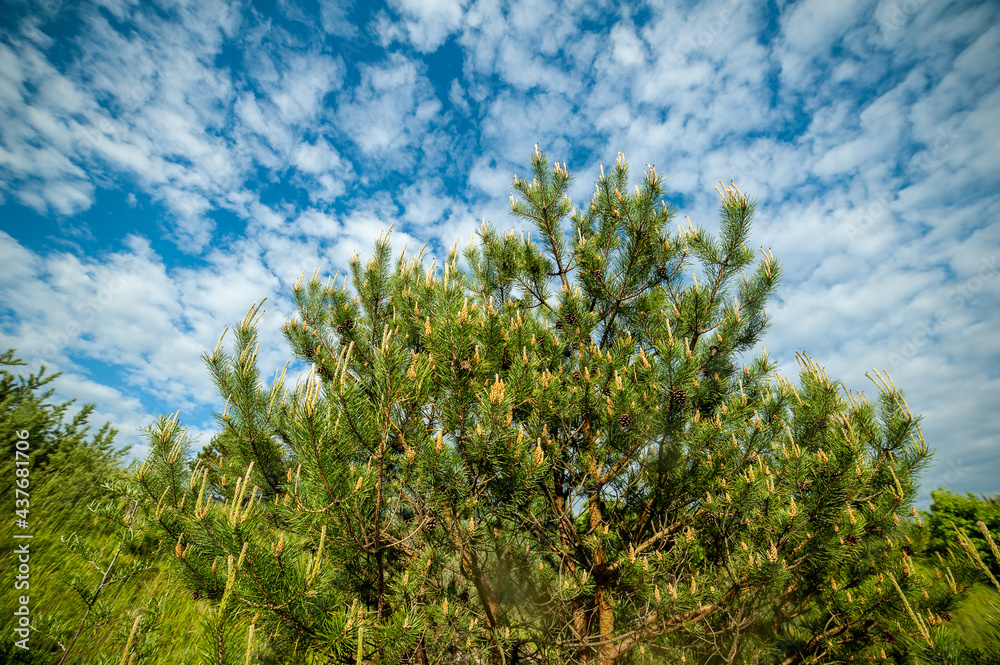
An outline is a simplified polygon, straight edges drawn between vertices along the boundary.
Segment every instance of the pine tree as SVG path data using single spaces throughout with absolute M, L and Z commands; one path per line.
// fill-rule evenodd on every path
M 128 452 L 129 448 L 117 448 L 114 444 L 115 430 L 107 422 L 95 433 L 91 434 L 89 420 L 95 408 L 95 404 L 86 404 L 70 419 L 67 414 L 74 401 L 57 404 L 50 401 L 56 389 L 49 387 L 62 373 L 46 375 L 46 369 L 43 365 L 37 374 L 16 375 L 5 368 L 27 366 L 11 348 L 0 354 L 0 423 L 6 459 L 22 459 L 16 452 L 17 432 L 23 431 L 30 432 L 32 443 L 27 454 L 30 461 L 28 467 L 32 485 L 36 485 L 71 466 L 76 467 L 83 466 L 95 477 L 106 474 L 107 468 L 115 466 Z M 2 498 L 9 503 L 13 502 L 13 485 L 2 486 Z M 73 500 L 78 500 L 87 488 L 82 486 Z
M 354 293 L 316 275 L 293 288 L 298 311 L 283 330 L 297 358 L 310 366 L 307 378 L 288 388 L 282 373 L 265 385 L 256 361 L 258 304 L 236 328 L 232 354 L 219 347 L 204 357 L 226 405 L 219 417 L 221 434 L 191 470 L 191 451 L 177 418 L 163 418 L 150 429 L 151 453 L 134 484 L 193 592 L 213 601 L 203 662 L 318 662 L 371 663 L 760 662 L 859 661 L 936 653 L 931 633 L 961 591 L 949 569 L 918 576 L 912 558 L 924 546 L 912 500 L 929 453 L 914 416 L 890 378 L 874 371 L 877 400 L 847 390 L 802 354 L 797 385 L 779 375 L 765 351 L 751 357 L 767 325 L 765 306 L 781 275 L 776 259 L 747 247 L 755 205 L 733 185 L 722 185 L 720 237 L 692 224 L 671 234 L 662 178 L 651 166 L 633 191 L 623 156 L 600 178 L 587 210 L 577 211 L 567 196 L 571 174 L 535 149 L 530 180 L 515 178 L 510 211 L 533 225 L 537 240 L 484 226 L 465 252 L 466 272 L 454 248 L 441 269 L 401 254 L 393 267 L 388 235 L 380 238 L 368 263 L 355 256 L 350 265 Z

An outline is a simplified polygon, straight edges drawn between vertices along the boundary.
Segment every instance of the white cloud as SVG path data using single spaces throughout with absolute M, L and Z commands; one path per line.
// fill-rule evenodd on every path
M 357 33 L 357 29 L 350 21 L 348 14 L 353 7 L 354 2 L 346 2 L 342 0 L 320 0 L 320 15 L 324 32 L 346 37 L 354 37 Z
M 323 139 L 315 143 L 304 142 L 299 145 L 293 156 L 295 166 L 306 173 L 315 174 L 331 171 L 340 170 L 343 166 L 340 155 Z
M 148 417 L 134 398 L 121 398 L 122 393 L 87 377 L 74 358 L 88 358 L 104 364 L 119 375 L 124 385 L 167 403 L 187 408 L 215 403 L 215 391 L 200 360 L 200 354 L 213 348 L 224 326 L 238 322 L 250 304 L 275 295 L 278 280 L 250 245 L 244 253 L 216 252 L 210 255 L 211 269 L 169 271 L 145 240 L 135 236 L 127 240 L 127 249 L 98 259 L 82 259 L 67 253 L 40 256 L 20 245 L 7 234 L 0 234 L 0 256 L 19 268 L 16 287 L 5 285 L 0 303 L 20 314 L 16 326 L 2 331 L 3 343 L 14 347 L 35 367 L 41 364 L 74 373 L 77 386 L 87 386 L 88 394 L 93 394 L 102 413 L 115 415 L 114 423 L 134 423 L 139 416 Z M 274 361 L 279 343 L 275 330 L 264 331 L 264 357 Z
M 442 188 L 439 181 L 418 181 L 404 189 L 399 196 L 398 200 L 403 209 L 402 219 L 417 226 L 422 232 L 433 231 L 435 227 L 442 225 L 448 217 L 453 207 L 453 202 L 437 193 Z
M 767 345 L 793 370 L 792 349 L 808 351 L 851 387 L 865 387 L 864 371 L 889 365 L 915 412 L 925 412 L 927 442 L 942 449 L 942 461 L 927 482 L 952 478 L 959 488 L 995 490 L 995 423 L 973 415 L 989 412 L 996 386 L 997 279 L 978 274 L 1000 240 L 996 227 L 999 75 L 988 56 L 1000 46 L 997 7 L 896 2 L 796 3 L 775 9 L 729 0 L 693 4 L 653 3 L 645 17 L 598 2 L 398 1 L 367 26 L 353 26 L 354 6 L 320 3 L 322 32 L 353 39 L 334 57 L 324 34 L 308 35 L 309 16 L 283 4 L 296 32 L 220 3 L 182 6 L 170 20 L 139 5 L 114 5 L 115 23 L 88 9 L 70 64 L 56 68 L 46 59 L 47 36 L 27 22 L 0 47 L 0 200 L 17 200 L 44 214 L 71 216 L 93 204 L 97 188 L 121 182 L 170 209 L 176 243 L 202 255 L 199 269 L 170 266 L 141 239 L 97 258 L 34 252 L 5 237 L 0 256 L 26 265 L 25 281 L 2 296 L 19 321 L 3 329 L 4 338 L 29 347 L 42 329 L 61 339 L 51 357 L 124 423 L 139 411 L 99 384 L 76 359 L 105 362 L 139 393 L 186 406 L 213 397 L 196 357 L 253 302 L 271 297 L 261 360 L 279 367 L 287 353 L 276 330 L 291 310 L 286 287 L 304 269 L 343 270 L 356 248 L 366 257 L 379 233 L 395 222 L 394 246 L 414 252 L 426 241 L 464 246 L 484 216 L 501 229 L 528 227 L 505 213 L 512 174 L 524 175 L 534 142 L 578 173 L 571 191 L 580 205 L 589 198 L 598 164 L 624 151 L 638 179 L 646 162 L 654 163 L 695 223 L 717 228 L 716 179 L 732 180 L 759 201 L 753 244 L 772 248 L 786 274 Z M 130 280 L 85 326 L 66 332 L 118 270 Z M 422 59 L 452 37 L 462 50 L 461 71 L 437 72 Z M 234 212 L 247 223 L 222 246 L 210 220 L 219 209 Z M 248 70 L 216 65 L 224 44 L 238 46 Z M 295 198 L 273 201 L 270 190 L 297 187 Z M 388 54 L 365 42 L 362 28 L 374 31 Z M 369 45 L 360 61 L 342 55 Z
M 174 230 L 178 244 L 189 252 L 201 252 L 211 237 L 212 226 L 204 214 L 215 206 L 227 207 L 231 191 L 238 191 L 257 163 L 279 170 L 303 143 L 303 132 L 321 119 L 326 95 L 338 89 L 343 76 L 343 64 L 318 52 L 286 53 L 276 62 L 261 54 L 252 73 L 257 94 L 239 93 L 227 73 L 212 66 L 224 37 L 234 34 L 240 16 L 220 4 L 205 4 L 179 10 L 179 25 L 163 25 L 166 21 L 144 7 L 119 8 L 133 26 L 129 34 L 118 29 L 98 12 L 83 8 L 84 28 L 79 59 L 60 74 L 33 45 L 27 44 L 15 51 L 0 43 L 0 108 L 16 120 L 0 131 L 0 168 L 7 172 L 0 187 L 37 210 L 71 215 L 91 205 L 96 181 L 104 171 L 125 171 L 170 207 L 176 219 Z M 303 181 L 315 201 L 331 201 L 342 194 L 352 166 L 329 161 L 335 153 L 320 154 L 326 144 L 315 144 L 317 153 L 300 152 L 302 166 L 320 168 L 322 157 L 340 173 Z M 230 141 L 222 133 L 232 121 L 229 111 L 236 113 Z
M 819 0 L 808 0 L 792 5 L 790 10 L 782 20 L 784 36 L 788 45 L 798 51 L 807 51 L 819 57 L 827 56 L 826 49 L 843 36 L 846 30 L 860 21 L 867 18 L 867 12 L 860 0 L 848 0 L 836 3 L 830 3 Z
M 66 418 L 73 418 L 85 404 L 98 404 L 88 421 L 91 428 L 91 433 L 95 433 L 106 422 L 110 422 L 114 428 L 118 430 L 115 440 L 117 447 L 131 446 L 130 454 L 135 459 L 144 459 L 150 450 L 142 431 L 153 422 L 154 414 L 148 414 L 139 400 L 116 389 L 95 381 L 75 372 L 65 372 L 50 385 L 57 391 L 53 398 L 57 401 L 78 400 L 67 411 Z M 208 443 L 208 437 L 201 435 L 201 445 Z
M 285 56 L 282 61 L 282 71 L 280 80 L 271 85 L 258 80 L 258 87 L 267 91 L 281 121 L 289 126 L 314 121 L 323 108 L 323 97 L 331 91 L 338 89 L 343 74 L 342 67 L 339 63 L 328 56 L 315 54 L 307 56 Z
M 435 96 L 430 84 L 414 62 L 398 54 L 392 54 L 384 64 L 372 65 L 361 65 L 361 83 L 351 91 L 350 99 L 337 110 L 341 127 L 367 156 L 384 159 L 392 153 L 400 162 L 389 166 L 403 169 L 414 160 L 412 149 L 421 146 L 423 133 L 427 132 L 441 108 L 441 103 Z
M 329 215 L 315 210 L 308 210 L 296 219 L 294 227 L 297 231 L 308 237 L 323 238 L 336 238 L 342 229 L 338 221 Z
M 419 51 L 428 52 L 436 50 L 461 23 L 463 12 L 463 2 L 459 0 L 393 0 L 391 5 L 403 17 L 402 26 L 410 43 Z M 391 34 L 390 39 L 398 38 L 395 34 Z M 389 24 L 382 24 L 387 28 Z
M 620 64 L 626 66 L 636 66 L 644 63 L 646 59 L 645 48 L 632 27 L 619 23 L 613 27 L 610 34 L 612 58 Z
M 312 201 L 329 202 L 343 195 L 346 191 L 347 184 L 356 178 L 351 163 L 344 159 L 326 140 L 321 139 L 315 143 L 304 142 L 299 145 L 292 156 L 292 162 L 301 173 L 312 177 L 300 178 L 305 183 L 314 183 L 307 187 Z
M 449 89 L 449 101 L 464 113 L 468 113 L 470 109 L 469 103 L 465 98 L 464 88 L 458 79 L 453 79 Z
M 276 210 L 255 200 L 249 205 L 248 216 L 248 230 L 251 234 L 258 233 L 262 231 L 274 231 L 280 229 L 288 220 L 291 214 L 285 214 L 280 210 Z
M 790 11 L 782 17 L 782 36 L 784 40 L 784 48 L 781 54 L 781 79 L 792 87 L 804 88 L 823 74 L 826 66 L 814 64 L 829 62 L 830 51 L 839 40 L 844 39 L 855 25 L 868 22 L 870 14 L 862 0 L 851 0 L 835 3 L 824 2 L 820 0 L 807 0 L 793 5 Z
M 0 114 L 7 118 L 0 128 L 0 190 L 43 214 L 51 210 L 59 214 L 69 215 L 87 209 L 93 201 L 93 186 L 87 181 L 85 171 L 66 154 L 72 154 L 76 122 L 71 116 L 79 111 L 80 99 L 73 86 L 48 63 L 34 46 L 25 44 L 19 53 L 0 42 Z M 40 91 L 55 88 L 63 93 L 54 98 L 48 92 L 35 93 L 31 91 L 36 85 Z M 39 107 L 34 106 L 36 99 L 44 95 L 47 105 Z
M 514 172 L 503 169 L 490 163 L 490 159 L 480 158 L 473 164 L 469 170 L 468 178 L 469 184 L 484 192 L 492 198 L 500 199 L 509 191 Z

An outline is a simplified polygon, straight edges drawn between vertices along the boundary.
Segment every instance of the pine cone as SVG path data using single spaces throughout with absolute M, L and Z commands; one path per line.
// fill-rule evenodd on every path
M 942 611 L 940 614 L 941 618 L 949 622 L 953 620 L 953 617 L 951 613 L 947 611 Z
M 566 323 L 571 325 L 577 323 L 577 318 L 573 312 L 566 312 L 565 319 Z
M 303 352 L 303 354 L 306 358 L 311 359 L 315 356 L 315 351 L 311 348 L 306 348 Z
M 554 325 L 555 330 L 562 330 L 564 326 L 563 327 L 563 323 L 561 320 L 557 320 Z
M 895 644 L 897 640 L 895 635 L 887 632 L 883 632 L 881 636 L 883 640 L 891 644 Z
M 622 428 L 626 428 L 630 427 L 633 423 L 633 418 L 631 414 L 622 414 L 619 418 L 619 424 Z
M 341 334 L 354 328 L 355 324 L 353 320 L 349 320 L 336 326 L 336 331 Z
M 582 376 L 580 371 L 577 369 L 573 369 L 572 374 L 573 378 L 579 380 Z
M 598 280 L 603 280 L 604 276 L 604 271 L 601 269 L 595 269 L 591 271 L 591 273 L 594 278 Z
M 430 515 L 426 518 L 425 527 L 428 530 L 432 530 L 436 528 L 437 524 L 437 520 L 434 515 Z
M 799 492 L 804 492 L 810 489 L 812 482 L 811 480 L 807 478 L 802 481 L 798 486 Z
M 853 547 L 856 547 L 858 544 L 858 540 L 856 536 L 852 534 L 850 534 L 845 537 L 845 542 L 846 542 Z
M 656 277 L 660 279 L 667 279 L 670 274 L 669 270 L 663 266 L 658 266 L 655 271 Z
M 710 348 L 711 355 L 714 356 L 719 352 L 719 346 L 717 345 L 711 345 Z
M 671 404 L 678 406 L 682 405 L 686 402 L 687 396 L 685 392 L 681 389 L 670 389 L 669 394 Z

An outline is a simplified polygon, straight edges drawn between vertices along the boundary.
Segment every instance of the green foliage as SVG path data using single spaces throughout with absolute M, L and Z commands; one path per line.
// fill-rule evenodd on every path
M 297 357 L 311 365 L 309 375 L 290 388 L 282 375 L 265 384 L 256 359 L 258 304 L 236 328 L 231 353 L 219 346 L 204 358 L 225 403 L 214 446 L 195 460 L 177 417 L 162 418 L 149 429 L 150 455 L 127 488 L 165 543 L 174 543 L 174 564 L 189 588 L 209 602 L 203 663 L 228 663 L 247 653 L 265 662 L 424 663 L 457 660 L 498 663 L 783 662 L 934 656 L 934 633 L 964 588 L 951 575 L 923 575 L 915 564 L 927 537 L 908 521 L 927 452 L 915 417 L 890 379 L 875 372 L 876 401 L 849 391 L 802 355 L 797 386 L 781 376 L 765 353 L 745 359 L 767 327 L 766 304 L 780 277 L 780 265 L 768 252 L 758 256 L 747 247 L 755 205 L 735 187 L 722 185 L 719 238 L 694 225 L 670 234 L 661 178 L 651 166 L 633 192 L 621 155 L 582 213 L 565 197 L 572 175 L 535 150 L 530 180 L 514 178 L 511 212 L 535 226 L 536 241 L 484 226 L 465 253 L 466 273 L 453 249 L 441 270 L 401 255 L 393 267 L 388 237 L 380 238 L 370 261 L 351 260 L 354 295 L 316 276 L 293 287 L 298 311 L 283 330 Z
M 985 536 L 982 532 L 977 523 L 982 521 L 992 534 L 1000 533 L 1000 494 L 980 499 L 969 493 L 965 496 L 954 494 L 945 487 L 931 492 L 932 501 L 929 512 L 923 512 L 929 530 L 928 551 L 948 554 L 950 550 L 962 551 L 958 538 L 958 532 L 966 534 L 983 560 L 995 577 L 1000 578 L 1000 562 L 993 555 Z
M 30 588 L 3 594 L 2 609 L 7 620 L 0 646 L 0 663 L 119 663 L 124 651 L 136 654 L 136 663 L 184 663 L 185 635 L 177 628 L 191 623 L 184 611 L 194 609 L 191 604 L 174 601 L 167 608 L 164 599 L 184 592 L 177 584 L 154 574 L 157 562 L 156 541 L 134 529 L 135 504 L 108 491 L 129 476 L 121 461 L 128 451 L 114 446 L 115 432 L 107 423 L 92 435 L 88 424 L 94 405 L 86 405 L 71 419 L 66 414 L 72 403 L 52 404 L 50 383 L 59 375 L 45 375 L 45 369 L 26 377 L 13 374 L 5 368 L 24 366 L 11 349 L 0 357 L 0 421 L 5 450 L 13 465 L 17 442 L 26 434 L 29 447 L 28 453 L 27 528 L 16 529 L 18 533 L 30 533 Z M 29 652 L 16 646 L 11 619 L 19 595 L 30 597 L 31 625 Z M 13 552 L 15 544 L 12 521 L 5 519 L 0 534 L 5 547 L 8 577 L 15 571 Z M 3 483 L 4 502 L 13 508 L 15 499 L 13 483 Z M 160 635 L 163 630 L 175 632 L 165 655 Z M 7 579 L 7 588 L 13 590 L 14 579 Z
M 997 573 L 1000 568 L 1000 552 L 993 536 L 1000 527 L 997 496 L 978 499 L 971 494 L 962 497 L 942 488 L 931 493 L 933 501 L 929 512 L 922 512 L 927 524 L 927 547 L 921 563 L 926 575 L 932 567 L 938 575 L 942 568 L 959 580 L 976 580 L 955 610 L 947 616 L 948 621 L 939 625 L 934 636 L 939 658 L 928 662 L 944 662 L 960 664 L 984 665 L 1000 661 L 1000 584 Z
M 1000 585 L 994 585 L 987 571 L 989 565 L 995 564 L 998 557 L 988 529 L 979 535 L 990 552 L 985 556 L 970 551 L 969 531 L 961 533 L 956 540 L 967 543 L 956 548 L 944 548 L 944 553 L 934 546 L 934 531 L 931 525 L 924 529 L 917 529 L 915 523 L 910 534 L 921 538 L 928 544 L 915 559 L 917 572 L 926 578 L 937 577 L 960 589 L 968 587 L 968 580 L 987 578 L 985 583 L 974 583 L 965 590 L 960 601 L 952 611 L 940 613 L 943 619 L 931 631 L 935 649 L 920 660 L 929 663 L 951 663 L 957 665 L 986 665 L 1000 661 Z M 940 508 L 932 506 L 932 512 L 923 512 L 924 520 L 939 520 L 946 516 Z M 932 494 L 952 496 L 950 492 L 943 490 Z
M 5 459 L 14 460 L 17 432 L 26 431 L 31 434 L 30 471 L 33 485 L 37 486 L 46 476 L 68 468 L 81 469 L 87 479 L 92 479 L 127 456 L 129 447 L 118 449 L 112 443 L 117 432 L 107 424 L 90 437 L 88 421 L 95 405 L 86 405 L 68 422 L 65 414 L 74 402 L 54 404 L 49 401 L 55 389 L 44 390 L 59 374 L 46 376 L 44 365 L 37 374 L 30 374 L 26 377 L 13 374 L 6 367 L 25 366 L 24 362 L 15 356 L 15 350 L 11 349 L 0 355 L 0 392 L 0 421 Z M 4 483 L 1 495 L 6 503 L 13 494 L 13 486 Z M 79 499 L 91 486 L 83 484 L 72 498 Z
M 976 585 L 970 589 L 962 601 L 951 614 L 951 619 L 938 626 L 934 634 L 934 640 L 941 657 L 935 660 L 927 658 L 927 662 L 946 662 L 958 665 L 989 665 L 1000 661 L 1000 594 L 996 590 L 984 585 Z

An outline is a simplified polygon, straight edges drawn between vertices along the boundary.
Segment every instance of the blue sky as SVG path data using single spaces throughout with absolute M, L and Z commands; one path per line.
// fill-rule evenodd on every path
M 280 370 L 289 356 L 278 329 L 292 311 L 289 288 L 302 271 L 343 272 L 355 250 L 367 255 L 381 230 L 394 223 L 393 247 L 440 256 L 457 241 L 466 245 L 484 218 L 499 228 L 525 228 L 506 212 L 513 175 L 525 174 L 534 143 L 577 175 L 572 193 L 578 206 L 588 201 L 599 167 L 622 152 L 638 174 L 647 162 L 668 176 L 669 200 L 695 222 L 717 230 L 717 180 L 732 181 L 759 201 L 753 244 L 770 247 L 785 271 L 765 345 L 787 375 L 796 375 L 795 350 L 807 353 L 850 388 L 875 393 L 864 373 L 887 368 L 917 414 L 936 457 L 923 486 L 978 492 L 1000 492 L 1000 279 L 1000 121 L 1000 4 L 920 0 L 648 3 L 393 0 L 386 3 L 269 1 L 248 3 L 7 0 L 0 24 L 0 348 L 16 347 L 27 362 L 63 371 L 58 394 L 97 404 L 98 418 L 112 421 L 140 458 L 147 450 L 139 431 L 155 414 L 176 411 L 204 444 L 214 432 L 213 411 L 221 406 L 199 357 L 256 302 L 267 296 L 260 359 L 264 371 Z

